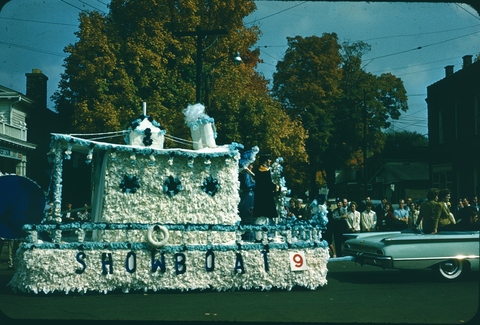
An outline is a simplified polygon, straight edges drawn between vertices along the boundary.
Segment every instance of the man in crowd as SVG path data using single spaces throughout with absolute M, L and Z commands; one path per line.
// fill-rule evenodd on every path
M 436 234 L 438 230 L 438 225 L 442 210 L 442 206 L 437 202 L 439 193 L 439 189 L 435 188 L 431 188 L 427 194 L 427 201 L 422 203 L 420 207 L 420 212 L 416 224 L 417 228 L 421 221 L 424 234 Z
M 408 226 L 408 210 L 406 209 L 405 200 L 401 199 L 399 201 L 399 206 L 398 208 L 394 210 L 393 215 L 394 215 L 394 219 L 391 226 L 393 228 L 390 230 L 402 230 L 407 228 Z
M 361 217 L 361 231 L 364 232 L 371 232 L 375 231 L 376 228 L 377 218 L 375 211 L 372 210 L 373 205 L 371 201 L 366 203 L 366 206 L 365 211 L 362 212 Z

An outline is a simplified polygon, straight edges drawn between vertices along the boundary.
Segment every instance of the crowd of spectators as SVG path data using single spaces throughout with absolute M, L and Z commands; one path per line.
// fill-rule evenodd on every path
M 426 233 L 436 233 L 444 231 L 457 231 L 480 230 L 480 225 L 478 218 L 480 207 L 480 203 L 477 196 L 471 198 L 465 197 L 457 201 L 457 206 L 452 209 L 450 201 L 451 195 L 449 189 L 431 189 L 428 193 L 427 201 L 416 202 L 410 197 L 399 200 L 395 209 L 385 196 L 378 205 L 374 205 L 368 196 L 358 204 L 354 201 L 350 201 L 346 198 L 336 199 L 336 207 L 329 209 L 328 220 L 329 218 L 328 229 L 324 237 L 329 243 L 332 257 L 342 257 L 341 249 L 346 233 L 390 231 L 399 231 L 410 228 Z

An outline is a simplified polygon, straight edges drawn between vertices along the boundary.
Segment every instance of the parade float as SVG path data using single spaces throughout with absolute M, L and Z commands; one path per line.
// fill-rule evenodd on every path
M 191 130 L 193 149 L 164 148 L 165 130 L 160 124 L 147 115 L 145 106 L 141 115 L 124 134 L 126 145 L 116 144 L 87 139 L 80 135 L 52 134 L 51 149 L 48 155 L 52 161 L 52 212 L 44 216 L 41 222 L 22 225 L 25 238 L 17 251 L 15 272 L 9 286 L 16 292 L 48 293 L 55 292 L 101 292 L 120 291 L 201 290 L 268 289 L 277 288 L 289 290 L 297 286 L 313 290 L 327 283 L 328 243 L 321 238 L 327 222 L 325 202 L 313 201 L 311 205 L 312 219 L 307 222 L 287 218 L 284 210 L 286 190 L 285 182 L 282 176 L 282 158 L 277 158 L 272 167 L 272 179 L 281 188 L 277 201 L 279 217 L 273 225 L 241 225 L 238 211 L 239 197 L 239 161 L 243 147 L 239 144 L 216 145 L 214 121 L 203 113 L 203 108 L 192 104 L 184 111 L 186 124 Z M 67 223 L 61 221 L 63 166 L 74 155 L 80 155 L 91 168 L 91 221 Z M 241 240 L 246 231 L 262 231 L 263 239 L 260 243 Z

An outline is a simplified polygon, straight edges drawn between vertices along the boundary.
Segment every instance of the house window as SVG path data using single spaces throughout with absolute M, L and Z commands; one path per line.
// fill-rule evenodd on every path
M 475 98 L 474 105 L 475 105 L 474 109 L 475 117 L 475 135 L 479 135 L 480 133 L 480 95 L 476 95 Z
M 459 127 L 459 109 L 458 105 L 459 104 L 455 105 L 454 116 L 454 125 L 455 139 L 457 140 L 459 139 L 458 135 Z
M 444 142 L 444 131 L 443 114 L 443 110 L 440 110 L 439 112 L 438 123 L 439 123 L 438 127 L 439 133 L 438 132 L 439 138 L 439 144 L 443 144 Z
M 449 165 L 446 165 L 442 166 L 437 166 L 433 167 L 432 174 L 432 187 L 439 188 L 439 189 L 446 188 L 452 189 L 453 183 L 453 179 L 452 175 L 451 166 Z

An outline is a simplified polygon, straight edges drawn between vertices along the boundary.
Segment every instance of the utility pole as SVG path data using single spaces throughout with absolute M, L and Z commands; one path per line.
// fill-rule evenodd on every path
M 368 187 L 367 184 L 368 180 L 367 173 L 367 115 L 366 96 L 366 92 L 364 89 L 363 94 L 364 95 L 363 102 L 363 157 L 364 161 L 363 165 L 364 187 L 364 198 L 368 197 L 367 196 Z
M 203 59 L 203 38 L 208 35 L 220 35 L 229 33 L 226 29 L 212 30 L 204 30 L 199 26 L 197 26 L 195 31 L 179 32 L 174 33 L 175 36 L 196 36 L 196 48 L 197 55 L 196 66 L 196 102 L 199 103 L 201 102 L 201 83 L 202 79 Z

